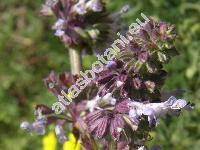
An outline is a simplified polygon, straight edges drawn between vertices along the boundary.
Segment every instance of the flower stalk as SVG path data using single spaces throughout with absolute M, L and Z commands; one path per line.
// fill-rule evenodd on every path
M 69 55 L 70 59 L 71 73 L 74 75 L 79 75 L 82 68 L 82 59 L 80 53 L 80 51 L 72 48 L 69 48 Z

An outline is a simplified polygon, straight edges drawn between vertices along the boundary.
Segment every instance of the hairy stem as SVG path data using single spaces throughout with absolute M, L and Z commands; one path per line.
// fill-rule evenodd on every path
M 69 48 L 70 63 L 71 69 L 71 73 L 74 75 L 78 74 L 79 76 L 82 66 L 81 62 L 81 58 L 80 51 L 78 50 L 76 50 L 72 48 Z

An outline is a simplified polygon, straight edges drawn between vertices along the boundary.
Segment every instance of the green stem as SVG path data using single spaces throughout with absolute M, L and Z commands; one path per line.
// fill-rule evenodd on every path
M 72 49 L 74 48 L 69 48 L 70 63 L 71 68 L 71 72 L 73 75 L 77 75 L 75 74 L 79 75 L 82 68 L 81 59 L 82 61 L 81 57 L 80 52 L 79 50 Z

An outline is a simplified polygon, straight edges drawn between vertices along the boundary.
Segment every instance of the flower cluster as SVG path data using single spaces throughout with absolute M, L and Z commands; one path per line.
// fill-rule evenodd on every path
M 116 58 L 107 65 L 107 69 L 100 73 L 97 81 L 100 86 L 100 95 L 105 95 L 107 91 L 112 93 L 116 91 L 121 97 L 130 98 L 135 98 L 142 101 L 159 101 L 160 94 L 160 90 L 164 82 L 167 72 L 163 68 L 163 64 L 169 62 L 170 58 L 178 54 L 178 53 L 174 45 L 174 41 L 177 35 L 174 32 L 174 26 L 168 24 L 163 22 L 158 22 L 151 20 L 145 24 L 143 28 L 142 28 L 136 33 L 134 37 L 129 37 L 130 41 L 125 47 L 121 47 L 121 51 Z
M 167 115 L 178 115 L 182 109 L 190 110 L 192 109 L 192 105 L 181 99 L 177 99 L 173 96 L 169 97 L 163 102 L 161 99 L 161 91 L 167 72 L 163 69 L 163 64 L 167 63 L 172 57 L 178 54 L 175 48 L 174 43 L 176 36 L 174 32 L 174 27 L 166 23 L 161 22 L 161 23 L 151 20 L 150 22 L 146 23 L 144 27 L 140 29 L 132 39 L 125 47 L 121 47 L 121 50 L 117 57 L 112 60 L 98 76 L 96 79 L 96 83 L 98 87 L 98 96 L 86 103 L 91 112 L 87 115 L 86 120 L 90 133 L 96 137 L 100 138 L 107 138 L 108 136 L 112 137 L 114 141 L 116 140 L 120 142 L 126 141 L 128 146 L 139 146 L 144 144 L 148 137 L 148 132 L 159 123 L 159 119 Z M 138 135 L 133 138 L 133 135 Z
M 107 36 L 110 31 L 112 26 L 114 22 L 112 18 L 106 10 L 104 2 L 101 0 L 47 0 L 45 5 L 43 5 L 41 12 L 42 15 L 47 16 L 54 14 L 55 17 L 56 15 L 57 20 L 53 26 L 52 27 L 53 30 L 55 30 L 55 35 L 58 36 L 67 47 L 77 47 L 90 50 L 99 43 L 108 38 Z
M 176 34 L 172 25 L 162 22 L 157 22 L 151 19 L 133 36 L 127 35 L 129 42 L 124 46 L 113 60 L 109 62 L 90 84 L 68 105 L 65 105 L 65 110 L 61 115 L 57 115 L 48 107 L 41 104 L 36 106 L 35 114 L 36 118 L 34 123 L 24 122 L 21 124 L 21 128 L 30 132 L 34 132 L 40 134 L 45 134 L 45 127 L 51 124 L 55 124 L 55 133 L 61 143 L 68 141 L 64 128 L 66 125 L 74 136 L 76 141 L 80 141 L 83 148 L 88 150 L 101 149 L 131 149 L 144 148 L 149 136 L 149 131 L 159 124 L 159 119 L 167 115 L 179 115 L 182 109 L 190 110 L 193 108 L 191 104 L 182 99 L 178 99 L 171 95 L 162 100 L 161 90 L 167 74 L 163 67 L 164 64 L 168 63 L 170 59 L 178 54 L 174 44 L 176 38 Z M 108 23 L 107 16 L 104 12 L 105 8 L 101 0 L 58 0 L 56 1 L 51 1 L 50 9 L 45 5 L 42 12 L 47 14 L 50 10 L 54 13 L 58 19 L 53 27 L 56 31 L 55 35 L 59 36 L 66 45 L 70 46 L 78 46 L 86 44 L 84 40 L 91 38 L 95 39 L 96 29 L 97 26 Z M 59 100 L 59 96 L 62 95 L 61 91 L 67 91 L 70 86 L 76 82 L 78 75 L 72 75 L 69 73 L 64 73 L 58 76 L 52 72 L 44 81 L 46 86 Z

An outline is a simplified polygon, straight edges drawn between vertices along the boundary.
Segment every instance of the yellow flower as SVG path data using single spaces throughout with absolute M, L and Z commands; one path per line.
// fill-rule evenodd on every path
M 44 136 L 42 143 L 43 141 L 43 150 L 56 150 L 57 140 L 55 136 L 54 132 L 50 132 L 48 135 Z
M 63 150 L 81 150 L 80 141 L 78 140 L 77 142 L 73 134 L 70 133 L 69 136 L 69 141 L 65 142 L 63 146 Z

